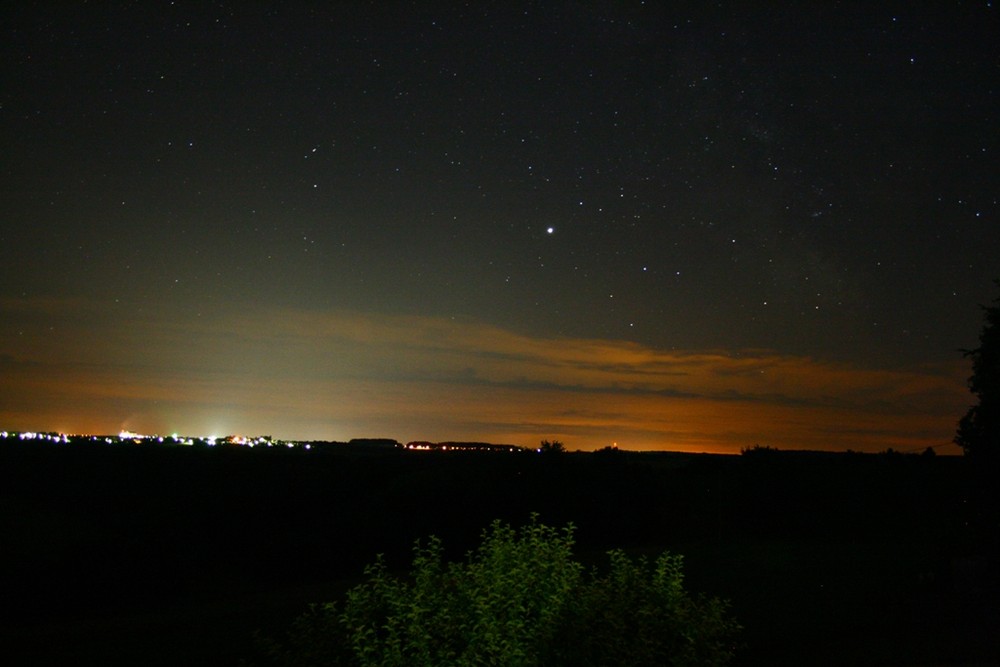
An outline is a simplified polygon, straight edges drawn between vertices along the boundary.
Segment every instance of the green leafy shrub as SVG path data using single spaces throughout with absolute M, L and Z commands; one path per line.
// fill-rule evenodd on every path
M 692 597 L 683 589 L 682 556 L 663 552 L 651 565 L 646 558 L 632 559 L 619 549 L 609 553 L 610 569 L 603 576 L 596 572 L 582 584 L 563 624 L 565 637 L 551 646 L 559 652 L 544 664 L 578 665 L 683 666 L 715 666 L 728 664 L 733 655 L 733 642 L 739 627 L 730 616 L 727 602 L 704 596 Z
M 732 641 L 738 629 L 725 603 L 715 598 L 691 597 L 683 588 L 682 557 L 665 553 L 651 564 L 645 559 L 632 560 L 623 551 L 611 551 L 608 571 L 584 573 L 584 567 L 572 558 L 573 525 L 560 530 L 540 524 L 535 517 L 518 531 L 497 521 L 484 533 L 481 546 L 463 563 L 444 563 L 440 541 L 432 537 L 424 545 L 416 544 L 410 577 L 402 580 L 389 573 L 381 557 L 365 569 L 365 581 L 348 592 L 342 609 L 332 604 L 314 606 L 294 624 L 285 646 L 268 641 L 266 651 L 271 663 L 292 665 L 333 664 L 388 667 L 494 665 L 512 666 L 557 665 L 726 665 L 732 656 Z

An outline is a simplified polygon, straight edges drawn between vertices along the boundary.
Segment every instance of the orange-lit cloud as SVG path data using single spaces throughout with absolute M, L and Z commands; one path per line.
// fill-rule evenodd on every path
M 84 303 L 0 303 L 5 312 L 17 311 L 23 322 L 0 328 L 3 396 L 13 397 L 0 407 L 0 425 L 7 428 L 117 431 L 126 421 L 133 430 L 154 431 L 270 433 L 279 437 L 330 439 L 370 436 L 436 440 L 474 439 L 532 445 L 542 438 L 563 440 L 571 448 L 591 449 L 615 442 L 627 448 L 732 451 L 758 443 L 785 448 L 880 450 L 946 445 L 970 398 L 963 383 L 968 371 L 962 358 L 947 366 L 868 368 L 763 350 L 660 350 L 625 341 L 527 336 L 480 322 L 446 318 L 276 309 L 250 316 L 229 312 L 210 316 L 156 315 L 116 328 L 112 312 Z

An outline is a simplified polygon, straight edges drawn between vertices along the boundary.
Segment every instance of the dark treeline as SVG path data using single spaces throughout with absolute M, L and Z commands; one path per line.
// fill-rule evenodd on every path
M 437 534 L 451 558 L 461 558 L 494 518 L 521 525 L 535 512 L 549 525 L 575 524 L 580 559 L 596 563 L 612 547 L 648 554 L 666 549 L 685 555 L 690 589 L 728 597 L 746 631 L 737 664 L 862 664 L 897 664 L 937 659 L 958 662 L 993 658 L 986 628 L 1000 619 L 985 596 L 990 584 L 969 515 L 965 462 L 961 458 L 895 454 L 833 454 L 755 450 L 736 456 L 622 452 L 572 453 L 412 452 L 393 448 L 295 449 L 75 446 L 12 442 L 0 446 L 0 527 L 2 531 L 3 640 L 17 664 L 55 662 L 126 664 L 231 664 L 252 655 L 254 630 L 277 634 L 308 602 L 330 600 L 355 581 L 377 553 L 385 553 L 390 566 L 406 568 L 414 539 Z

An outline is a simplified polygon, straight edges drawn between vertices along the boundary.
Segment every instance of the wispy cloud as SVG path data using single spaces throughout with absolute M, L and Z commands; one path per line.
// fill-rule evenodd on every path
M 378 434 L 407 439 L 485 439 L 531 445 L 541 438 L 562 438 L 572 447 L 592 448 L 618 441 L 622 447 L 734 450 L 760 442 L 785 447 L 880 449 L 946 444 L 967 401 L 964 364 L 899 368 L 870 368 L 761 350 L 661 350 L 626 341 L 529 336 L 473 320 L 336 311 L 330 312 L 277 309 L 247 315 L 231 312 L 208 317 L 152 316 L 124 328 L 108 327 L 103 312 L 86 305 L 42 304 L 18 304 L 19 312 L 34 329 L 29 341 L 9 324 L 0 328 L 4 396 L 17 396 L 0 409 L 0 419 L 19 422 L 60 406 L 81 421 L 133 419 L 160 430 L 197 430 L 224 413 L 230 429 L 295 437 L 341 438 Z

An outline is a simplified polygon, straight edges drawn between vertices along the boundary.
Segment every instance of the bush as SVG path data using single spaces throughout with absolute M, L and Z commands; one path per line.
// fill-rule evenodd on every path
M 692 597 L 683 589 L 682 556 L 663 552 L 651 565 L 645 558 L 632 559 L 619 549 L 609 553 L 611 570 L 602 577 L 596 572 L 582 585 L 564 625 L 569 637 L 552 645 L 566 651 L 551 664 L 576 665 L 626 665 L 719 666 L 728 664 L 733 655 L 733 641 L 739 626 L 730 618 L 728 604 L 716 598 L 702 596 Z
M 365 570 L 365 582 L 348 592 L 342 610 L 332 604 L 314 606 L 294 624 L 285 647 L 270 641 L 266 646 L 271 661 L 278 664 L 336 664 L 368 666 L 563 665 L 725 665 L 732 658 L 732 641 L 739 626 L 730 618 L 727 604 L 715 598 L 691 597 L 683 588 L 682 557 L 665 553 L 651 565 L 644 559 L 633 560 L 621 551 L 611 551 L 609 571 L 584 573 L 584 568 L 572 558 L 572 525 L 558 531 L 533 519 L 518 531 L 497 521 L 484 533 L 482 544 L 464 563 L 443 563 L 441 542 L 432 537 L 425 546 L 417 543 L 410 577 L 404 581 L 391 575 L 380 557 Z

